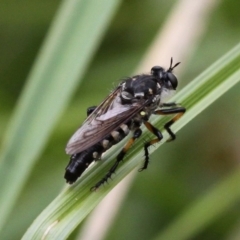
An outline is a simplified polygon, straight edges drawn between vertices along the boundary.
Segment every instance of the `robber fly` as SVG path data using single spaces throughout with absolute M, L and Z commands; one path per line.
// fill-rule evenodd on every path
M 79 129 L 73 135 L 70 139 L 66 147 L 66 153 L 71 155 L 69 164 L 66 168 L 65 177 L 66 181 L 71 184 L 75 182 L 93 161 L 100 159 L 103 153 L 114 145 L 118 143 L 132 131 L 133 135 L 116 157 L 116 161 L 105 176 L 91 189 L 95 190 L 107 181 L 116 170 L 119 164 L 123 159 L 126 153 L 133 144 L 135 140 L 141 136 L 142 132 L 140 127 L 143 123 L 148 130 L 156 136 L 154 139 L 144 143 L 145 162 L 139 171 L 146 169 L 149 162 L 149 153 L 148 148 L 152 145 L 160 141 L 163 137 L 161 132 L 148 121 L 152 114 L 159 115 L 166 115 L 175 114 L 175 116 L 163 126 L 170 135 L 170 140 L 174 140 L 176 136 L 169 127 L 184 114 L 185 108 L 173 102 L 166 104 L 166 99 L 176 90 L 178 83 L 176 76 L 172 73 L 173 69 L 181 63 L 177 63 L 172 67 L 172 58 L 168 71 L 158 65 L 153 67 L 150 74 L 143 74 L 130 77 L 121 82 L 99 106 L 95 107 L 91 107 L 87 109 L 87 118 Z

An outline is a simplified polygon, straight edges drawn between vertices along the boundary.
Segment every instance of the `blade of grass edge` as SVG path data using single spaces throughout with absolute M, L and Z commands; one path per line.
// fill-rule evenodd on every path
M 67 104 L 79 80 L 83 75 L 108 25 L 121 0 L 104 0 L 94 1 L 76 0 L 74 1 L 63 1 L 50 29 L 49 33 L 29 76 L 25 87 L 15 110 L 4 141 L 2 149 L 0 165 L 0 187 L 1 191 L 0 200 L 0 210 L 1 214 L 0 223 L 0 229 L 2 228 L 33 166 L 44 147 L 57 120 L 60 116 Z M 94 29 L 94 31 L 89 31 L 89 29 Z
M 65 239 L 75 228 L 114 186 L 139 164 L 139 159 L 142 159 L 142 142 L 138 140 L 124 161 L 120 166 L 113 180 L 103 186 L 96 192 L 90 192 L 90 188 L 104 175 L 113 163 L 118 152 L 116 149 L 120 148 L 123 143 L 114 147 L 107 152 L 103 158 L 104 161 L 99 162 L 85 172 L 76 184 L 66 187 L 52 203 L 43 211 L 26 232 L 23 239 L 27 239 L 31 238 L 38 239 L 42 238 L 47 239 Z M 174 124 L 173 128 L 175 132 L 181 128 L 223 94 L 237 83 L 240 79 L 240 45 L 238 45 L 205 71 L 175 96 L 172 100 L 176 100 L 187 108 L 187 112 L 179 121 Z M 152 122 L 156 127 L 161 128 L 166 120 L 166 118 L 153 117 Z M 154 151 L 165 141 L 163 141 L 150 151 Z M 166 139 L 166 132 L 163 130 L 164 139 Z M 146 134 L 146 130 L 144 130 L 143 138 Z

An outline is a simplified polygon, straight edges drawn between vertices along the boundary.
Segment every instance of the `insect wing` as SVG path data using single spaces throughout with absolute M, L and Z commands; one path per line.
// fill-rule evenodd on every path
M 123 123 L 129 120 L 145 106 L 144 102 L 138 102 L 134 104 L 122 104 L 119 96 L 120 88 L 118 87 L 115 91 L 108 96 L 93 112 L 86 120 L 83 124 L 74 134 L 69 141 L 66 148 L 66 153 L 70 155 L 75 154 L 87 149 L 95 144 L 100 141 Z

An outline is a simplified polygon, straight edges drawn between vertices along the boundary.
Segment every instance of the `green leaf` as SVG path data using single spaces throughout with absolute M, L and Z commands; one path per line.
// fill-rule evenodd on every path
M 104 156 L 102 161 L 95 163 L 93 167 L 89 168 L 83 175 L 76 184 L 66 187 L 54 201 L 43 211 L 24 235 L 23 239 L 65 239 L 74 229 L 88 214 L 106 195 L 113 187 L 140 163 L 143 155 L 141 141 L 137 141 L 124 161 L 117 170 L 115 175 L 113 176 L 113 180 L 101 187 L 95 192 L 90 192 L 90 188 L 103 177 L 115 160 L 115 158 L 123 143 L 118 144 L 109 150 Z M 175 132 L 179 130 L 186 124 L 218 98 L 237 83 L 240 79 L 240 44 L 210 67 L 175 96 L 172 100 L 179 102 L 188 109 L 186 114 L 178 121 L 174 124 L 172 128 Z M 161 128 L 168 119 L 167 117 L 161 118 L 157 117 L 153 117 L 151 121 L 155 127 Z M 154 148 L 150 149 L 151 152 L 156 150 L 164 141 L 163 141 Z M 166 139 L 166 131 L 163 131 L 164 139 Z M 147 134 L 145 128 L 143 138 Z
M 8 129 L 2 149 L 0 171 L 0 187 L 1 191 L 0 200 L 0 210 L 1 214 L 0 223 L 0 229 L 2 228 L 29 174 L 33 166 L 44 147 L 58 119 L 64 110 L 80 79 L 83 75 L 120 1 L 118 0 L 101 0 L 97 1 L 91 0 L 75 0 L 71 1 L 63 1 L 61 6 L 51 27 L 48 35 L 30 74 L 23 92 L 15 110 L 14 114 Z

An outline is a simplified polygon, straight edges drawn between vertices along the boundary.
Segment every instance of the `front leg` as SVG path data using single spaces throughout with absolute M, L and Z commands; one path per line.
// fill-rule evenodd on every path
M 167 140 L 168 142 L 174 140 L 175 140 L 176 136 L 172 131 L 170 128 L 172 124 L 178 120 L 184 114 L 186 110 L 184 107 L 177 107 L 173 108 L 167 109 L 156 110 L 154 113 L 154 114 L 159 115 L 165 115 L 176 114 L 171 120 L 164 125 L 164 127 L 169 134 L 170 135 L 170 139 Z
M 168 103 L 164 103 L 160 105 L 163 107 L 177 107 L 175 106 L 180 105 L 174 102 L 170 102 Z

